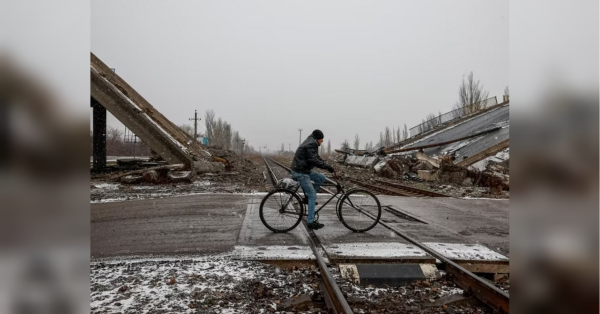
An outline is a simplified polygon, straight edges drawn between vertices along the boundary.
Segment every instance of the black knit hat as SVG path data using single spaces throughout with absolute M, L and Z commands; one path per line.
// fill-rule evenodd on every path
M 323 132 L 318 129 L 317 129 L 312 132 L 313 137 L 315 137 L 315 139 L 319 140 L 324 138 L 324 136 Z

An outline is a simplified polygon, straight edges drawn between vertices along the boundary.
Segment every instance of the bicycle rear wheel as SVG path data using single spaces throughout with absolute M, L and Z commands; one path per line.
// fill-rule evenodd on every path
M 381 214 L 381 206 L 376 196 L 369 191 L 356 189 L 358 190 L 350 190 L 340 201 L 338 210 L 340 221 L 349 229 L 355 232 L 363 232 L 372 229 L 379 221 Z
M 291 230 L 297 226 L 301 221 L 304 208 L 298 196 L 294 193 L 286 189 L 278 189 L 267 194 L 261 202 L 259 212 L 261 220 L 266 227 L 274 232 L 286 232 Z

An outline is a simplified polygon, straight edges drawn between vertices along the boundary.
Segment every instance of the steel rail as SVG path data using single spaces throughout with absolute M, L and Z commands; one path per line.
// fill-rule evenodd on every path
M 277 178 L 272 169 L 269 165 L 266 158 L 264 156 L 260 156 L 262 157 L 265 164 L 270 177 L 273 183 L 274 187 L 277 187 Z
M 375 179 L 374 181 L 381 184 L 400 189 L 415 193 L 433 197 L 449 197 L 451 196 L 447 195 L 431 191 L 416 188 L 399 184 L 397 183 L 385 181 L 386 180 Z
M 309 239 L 310 246 L 316 258 L 317 263 L 321 271 L 323 282 L 326 288 L 326 291 L 330 299 L 333 304 L 334 313 L 345 314 L 349 314 L 353 313 L 353 312 L 343 294 L 334 279 L 326 264 L 324 258 L 320 254 L 317 249 L 317 245 L 313 239 L 317 237 L 313 230 L 308 230 L 309 234 L 308 240 Z
M 428 247 L 422 243 L 414 239 L 403 232 L 396 229 L 392 226 L 380 220 L 379 223 L 383 226 L 392 231 L 409 242 L 417 246 L 443 263 L 447 272 L 453 275 L 458 286 L 465 290 L 472 292 L 475 297 L 494 310 L 503 313 L 509 313 L 509 295 L 495 286 L 462 267 L 435 250 Z M 371 214 L 367 212 L 363 213 L 372 219 L 376 219 Z M 275 161 L 273 162 L 285 168 L 288 168 Z
M 422 243 L 414 239 L 403 232 L 396 229 L 392 226 L 380 220 L 379 224 L 392 231 L 409 242 L 417 246 L 443 263 L 447 272 L 453 275 L 458 286 L 465 290 L 472 292 L 475 297 L 494 310 L 498 312 L 509 313 L 509 295 L 495 286 L 462 267 L 435 250 L 428 247 Z M 371 219 L 376 219 L 371 214 L 365 212 Z M 273 162 L 277 164 L 287 169 L 288 168 L 275 161 Z
M 509 313 L 509 295 L 497 287 L 462 267 L 435 250 L 414 239 L 403 232 L 398 230 L 392 226 L 380 220 L 379 223 L 383 226 L 387 228 L 406 240 L 417 246 L 443 263 L 444 263 L 446 272 L 453 275 L 458 286 L 465 290 L 472 292 L 475 297 L 497 312 Z M 370 213 L 364 213 L 374 219 Z
M 342 314 L 353 314 L 352 310 L 328 268 L 326 263 L 317 248 L 317 242 L 320 242 L 313 230 L 309 230 L 305 223 L 304 225 L 309 235 L 308 239 L 311 249 L 316 258 L 317 264 L 321 272 L 323 281 L 325 298 L 331 301 L 330 309 L 335 313 Z M 290 169 L 268 157 L 263 156 L 265 164 L 269 173 L 276 185 L 277 180 L 276 176 L 267 161 L 267 158 L 271 161 L 291 172 L 291 169 Z
M 392 190 L 392 189 L 375 185 L 363 183 L 357 180 L 350 178 L 348 178 L 349 181 L 356 184 L 361 186 L 378 192 L 385 193 L 389 195 L 404 196 L 418 196 L 417 194 L 406 191 L 401 191 L 397 189 Z

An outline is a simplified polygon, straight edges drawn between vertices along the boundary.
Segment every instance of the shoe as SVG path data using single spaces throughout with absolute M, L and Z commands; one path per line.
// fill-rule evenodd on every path
M 307 198 L 303 198 L 303 204 L 309 205 L 308 204 L 308 199 Z M 315 205 L 317 205 L 320 203 L 316 202 L 315 201 Z
M 314 223 L 309 223 L 308 226 L 309 229 L 314 230 L 320 229 L 324 227 L 324 224 L 323 224 L 316 222 L 312 222 Z

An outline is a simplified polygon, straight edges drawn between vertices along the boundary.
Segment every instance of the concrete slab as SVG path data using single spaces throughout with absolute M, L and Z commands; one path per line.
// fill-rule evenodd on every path
M 372 243 L 349 243 L 343 244 L 323 245 L 328 255 L 331 262 L 335 264 L 351 263 L 382 264 L 435 264 L 435 259 L 424 251 L 415 246 L 412 246 L 404 243 L 392 242 L 376 242 Z
M 363 167 L 367 168 L 375 166 L 373 165 L 378 162 L 379 158 L 375 156 L 362 156 L 350 155 L 345 159 L 345 164 L 353 166 Z
M 451 260 L 476 261 L 484 260 L 491 261 L 508 261 L 507 257 L 491 250 L 488 248 L 481 245 L 450 243 L 439 243 L 425 242 L 424 244 L 440 253 Z
M 418 264 L 343 264 L 339 266 L 341 276 L 351 281 L 356 284 L 365 285 L 363 286 L 372 285 L 378 286 L 385 285 L 400 286 L 408 284 L 415 281 L 419 281 L 433 279 L 437 277 L 437 269 L 435 265 L 425 264 L 422 265 Z
M 314 260 L 316 259 L 312 251 L 309 246 L 287 246 L 274 245 L 270 246 L 235 246 L 233 252 L 234 259 L 247 260 Z
M 437 198 L 412 198 L 388 196 L 378 196 L 382 205 L 391 205 L 427 223 L 428 227 L 409 224 L 402 224 L 410 229 L 411 235 L 421 242 L 438 242 L 461 243 L 480 244 L 506 256 L 509 252 L 509 200 L 485 199 Z M 455 240 L 429 240 L 432 236 L 432 229 L 444 233 L 449 237 L 442 237 Z M 462 239 L 460 242 L 455 239 Z
M 304 246 L 308 247 L 308 234 L 303 226 L 299 225 L 291 231 L 286 233 L 275 233 L 264 226 L 259 216 L 259 208 L 261 199 L 253 199 L 247 206 L 246 212 L 243 224 L 242 223 L 237 245 L 248 246 Z
M 416 246 L 408 244 L 395 242 L 375 242 L 371 243 L 346 243 L 323 245 L 331 257 L 357 257 L 388 258 L 411 257 L 427 257 L 427 253 Z

